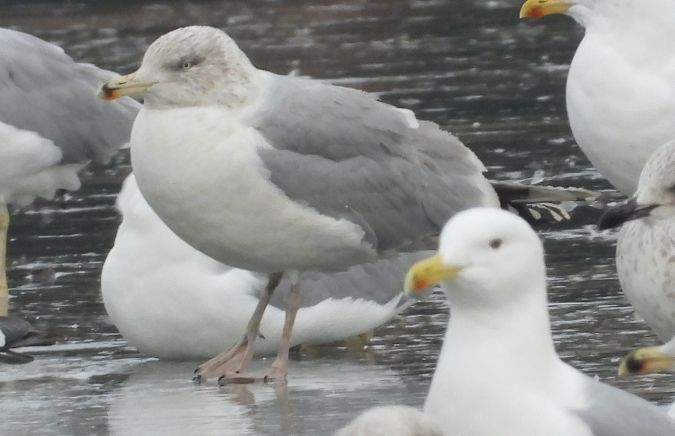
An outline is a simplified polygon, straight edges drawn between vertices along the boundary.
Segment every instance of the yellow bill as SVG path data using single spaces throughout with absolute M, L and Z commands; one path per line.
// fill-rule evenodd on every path
M 414 295 L 429 287 L 444 281 L 455 278 L 462 268 L 460 267 L 444 265 L 440 256 L 436 255 L 420 261 L 414 264 L 409 270 L 406 276 L 404 286 L 404 292 L 408 295 Z
M 637 349 L 629 353 L 621 362 L 618 372 L 618 376 L 637 375 L 642 375 L 661 372 L 666 372 L 675 370 L 675 359 L 671 356 L 665 354 L 659 349 L 662 347 L 646 347 Z
M 96 97 L 107 100 L 113 100 L 125 96 L 130 96 L 141 95 L 157 82 L 136 81 L 134 73 L 112 79 L 102 85 Z
M 574 4 L 564 0 L 527 0 L 522 6 L 520 10 L 520 18 L 528 17 L 531 18 L 540 18 L 547 15 L 565 13 Z

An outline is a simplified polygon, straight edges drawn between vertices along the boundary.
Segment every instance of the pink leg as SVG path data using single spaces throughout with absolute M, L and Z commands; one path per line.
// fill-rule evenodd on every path
M 252 383 L 256 381 L 284 383 L 287 375 L 288 359 L 294 322 L 301 302 L 299 287 L 296 279 L 291 285 L 290 292 L 287 303 L 285 319 L 277 355 L 272 365 L 268 370 L 258 374 L 241 374 L 239 373 L 231 375 L 227 374 L 219 379 L 219 384 L 234 383 Z
M 219 354 L 201 365 L 195 370 L 195 374 L 193 378 L 194 382 L 201 382 L 204 378 L 215 375 L 222 376 L 232 373 L 236 374 L 242 371 L 250 362 L 253 356 L 254 352 L 253 348 L 255 341 L 259 334 L 259 330 L 261 319 L 274 291 L 280 282 L 282 277 L 282 273 L 274 273 L 269 275 L 268 283 L 248 323 L 245 336 L 235 345 L 228 350 Z

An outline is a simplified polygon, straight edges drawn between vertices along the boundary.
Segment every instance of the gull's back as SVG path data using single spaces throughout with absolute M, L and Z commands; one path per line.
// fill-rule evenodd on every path
M 141 105 L 132 99 L 123 99 L 112 104 L 101 101 L 95 97 L 99 84 L 116 74 L 98 68 L 90 64 L 77 63 L 59 47 L 28 34 L 0 27 L 0 121 L 21 130 L 31 131 L 51 141 L 62 150 L 63 157 L 60 163 L 106 162 L 123 145 L 128 142 L 132 123 Z

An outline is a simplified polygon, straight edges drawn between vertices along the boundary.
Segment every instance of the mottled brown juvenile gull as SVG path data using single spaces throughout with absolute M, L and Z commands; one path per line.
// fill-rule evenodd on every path
M 607 210 L 600 220 L 599 225 L 601 229 L 623 225 L 619 233 L 616 251 L 616 263 L 620 284 L 625 295 L 637 312 L 653 330 L 662 342 L 666 342 L 675 336 L 675 270 L 672 265 L 675 258 L 675 141 L 671 141 L 658 148 L 649 159 L 641 174 L 637 191 L 634 196 L 622 203 Z
M 9 221 L 8 204 L 27 205 L 36 197 L 50 198 L 57 189 L 78 189 L 80 184 L 77 172 L 90 161 L 105 162 L 123 145 L 128 142 L 131 126 L 139 107 L 138 103 L 128 98 L 107 106 L 96 99 L 96 90 L 102 81 L 115 75 L 89 64 L 77 63 L 59 47 L 27 34 L 0 28 L 0 315 L 6 315 L 8 310 L 8 292 L 5 271 L 6 238 Z
M 204 253 L 228 265 L 269 274 L 268 286 L 240 344 L 198 368 L 197 377 L 223 373 L 223 380 L 251 381 L 240 373 L 252 357 L 252 344 L 257 335 L 259 319 L 283 273 L 291 283 L 285 326 L 277 358 L 261 380 L 285 379 L 290 335 L 299 302 L 298 281 L 303 271 L 338 271 L 401 251 L 425 249 L 434 241 L 443 222 L 456 211 L 477 205 L 499 205 L 498 195 L 483 174 L 485 167 L 461 142 L 432 123 L 416 120 L 410 112 L 388 105 L 363 92 L 296 77 L 282 76 L 259 70 L 224 32 L 210 27 L 193 26 L 175 30 L 159 38 L 148 49 L 137 72 L 105 83 L 100 96 L 111 99 L 124 95 L 143 95 L 145 103 L 135 122 L 131 138 L 132 164 L 141 192 L 155 212 L 181 238 Z
M 522 6 L 520 16 L 537 18 L 553 14 L 569 15 L 585 28 L 585 34 L 574 55 L 567 78 L 566 102 L 570 125 L 576 141 L 597 170 L 626 195 L 633 195 L 637 187 L 640 171 L 652 152 L 660 145 L 675 138 L 675 69 L 673 58 L 675 51 L 675 0 L 528 0 Z
M 438 254 L 413 266 L 406 279 L 406 290 L 412 294 L 436 283 L 442 283 L 452 310 L 444 342 L 423 411 L 441 427 L 445 435 L 500 436 L 546 435 L 551 436 L 675 436 L 675 422 L 657 407 L 640 398 L 589 377 L 560 360 L 554 348 L 547 307 L 546 282 L 543 247 L 535 232 L 519 217 L 495 208 L 477 208 L 457 213 L 442 230 Z

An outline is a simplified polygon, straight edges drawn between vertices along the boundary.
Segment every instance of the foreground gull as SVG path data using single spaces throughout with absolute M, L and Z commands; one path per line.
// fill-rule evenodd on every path
M 58 47 L 25 33 L 0 28 L 0 316 L 8 313 L 8 291 L 6 279 L 6 240 L 9 221 L 8 204 L 26 205 L 36 197 L 50 198 L 57 189 L 78 189 L 80 184 L 77 172 L 90 161 L 105 162 L 129 139 L 130 128 L 139 106 L 134 100 L 126 99 L 107 106 L 95 98 L 96 90 L 101 81 L 115 75 L 89 64 L 76 63 Z
M 437 424 L 428 416 L 414 408 L 405 406 L 383 406 L 372 408 L 362 413 L 346 426 L 336 432 L 333 436 L 389 436 L 393 435 L 400 436 L 442 436 L 443 434 Z
M 183 241 L 224 264 L 269 274 L 268 283 L 249 324 L 245 338 L 238 345 L 201 366 L 196 376 L 223 375 L 222 381 L 285 380 L 291 331 L 300 300 L 298 282 L 304 271 L 339 271 L 395 253 L 423 249 L 433 244 L 443 222 L 455 212 L 476 205 L 499 206 L 498 194 L 483 174 L 485 167 L 461 142 L 432 123 L 416 120 L 413 113 L 390 106 L 361 91 L 325 84 L 319 81 L 279 75 L 256 69 L 226 33 L 211 27 L 192 26 L 175 30 L 159 38 L 149 47 L 137 72 L 104 83 L 100 96 L 111 100 L 124 95 L 142 95 L 145 103 L 135 122 L 131 140 L 132 165 L 142 194 L 157 214 Z M 257 377 L 240 374 L 250 361 L 260 319 L 278 282 L 285 273 L 291 284 L 282 338 L 277 356 L 270 369 Z
M 247 322 L 265 285 L 265 276 L 226 266 L 197 251 L 179 238 L 157 217 L 139 192 L 134 176 L 129 175 L 117 200 L 117 206 L 123 216 L 114 245 L 107 257 L 102 270 L 101 289 L 106 309 L 112 320 L 128 342 L 146 354 L 169 359 L 205 358 L 235 344 L 245 332 Z M 313 273 L 303 276 L 302 285 L 313 291 L 304 295 L 294 328 L 291 344 L 315 345 L 345 340 L 371 331 L 388 320 L 403 307 L 400 284 L 409 265 L 422 255 L 405 255 L 362 266 L 356 266 L 345 272 L 326 274 Z M 288 285 L 283 281 L 261 321 L 260 331 L 263 335 L 255 341 L 255 352 L 270 353 L 278 348 L 285 314 L 278 307 L 288 292 Z
M 44 345 L 51 345 L 53 341 L 34 330 L 28 322 L 19 318 L 4 316 L 0 316 L 0 363 L 19 364 L 32 362 L 34 357 L 26 354 L 17 352 L 12 350 L 13 348 Z
M 564 436 L 657 436 L 675 435 L 675 423 L 663 412 L 643 399 L 590 378 L 560 360 L 554 349 L 547 308 L 546 277 L 542 245 L 536 234 L 521 218 L 498 209 L 477 208 L 455 214 L 442 231 L 438 255 L 413 265 L 406 279 L 406 292 L 414 293 L 436 283 L 442 283 L 453 311 L 425 406 L 425 412 L 440 425 L 446 435 L 493 436 L 551 435 Z
M 627 298 L 639 314 L 663 342 L 669 341 L 675 334 L 675 271 L 672 263 L 675 253 L 675 140 L 660 146 L 649 159 L 641 174 L 638 189 L 634 196 L 625 202 L 607 210 L 600 220 L 599 225 L 601 229 L 623 225 L 618 238 L 616 254 L 617 271 L 622 289 Z
M 675 48 L 675 1 L 669 0 L 529 0 L 522 6 L 521 15 L 535 18 L 556 13 L 567 14 L 585 27 L 586 31 L 571 63 L 567 81 L 567 108 L 570 124 L 577 143 L 600 173 L 626 195 L 632 195 L 636 189 L 640 172 L 647 159 L 657 146 L 675 138 L 675 67 L 673 63 Z

